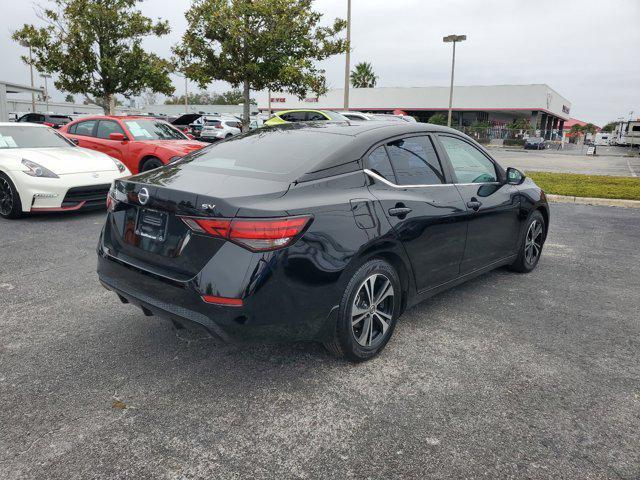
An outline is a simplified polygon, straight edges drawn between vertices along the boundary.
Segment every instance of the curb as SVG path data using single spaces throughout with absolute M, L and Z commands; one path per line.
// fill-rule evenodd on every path
M 613 207 L 636 208 L 640 208 L 640 201 L 635 200 L 617 199 L 596 198 L 568 196 L 561 195 L 547 194 L 546 197 L 548 201 L 558 203 L 570 203 L 588 205 L 609 206 Z

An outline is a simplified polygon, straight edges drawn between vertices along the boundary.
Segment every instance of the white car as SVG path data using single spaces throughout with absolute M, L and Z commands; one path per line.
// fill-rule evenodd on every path
M 234 117 L 229 118 L 221 117 L 213 118 L 209 117 L 206 120 L 201 130 L 199 140 L 204 141 L 214 141 L 226 139 L 241 133 L 242 124 L 240 120 Z
M 417 121 L 412 117 L 403 115 L 385 114 L 376 114 L 351 111 L 342 111 L 338 112 L 353 122 L 377 121 L 400 122 L 408 122 L 412 123 Z
M 17 218 L 29 212 L 71 211 L 95 207 L 105 207 L 107 195 L 113 181 L 131 174 L 123 163 L 103 153 L 78 147 L 54 130 L 46 126 L 26 123 L 0 123 L 0 216 L 4 218 Z

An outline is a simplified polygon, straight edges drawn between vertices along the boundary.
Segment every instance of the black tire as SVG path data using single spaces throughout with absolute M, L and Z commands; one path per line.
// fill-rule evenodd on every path
M 510 266 L 512 270 L 523 273 L 528 273 L 535 269 L 539 261 L 547 234 L 545 221 L 543 215 L 539 210 L 535 210 L 529 216 L 525 225 L 524 231 L 518 247 L 518 256 L 514 263 Z M 538 225 L 541 229 L 536 234 Z M 535 255 L 530 254 L 535 251 Z
M 155 157 L 152 157 L 147 159 L 143 162 L 141 166 L 140 171 L 143 172 L 151 170 L 162 167 L 164 165 L 161 160 Z
M 234 135 L 231 134 L 227 134 L 225 137 L 225 139 L 229 139 L 230 138 Z
M 0 216 L 7 219 L 16 219 L 22 217 L 24 214 L 22 210 L 21 200 L 17 190 L 10 178 L 0 171 Z
M 352 362 L 360 362 L 368 360 L 379 354 L 385 347 L 392 335 L 400 312 L 402 300 L 402 293 L 400 281 L 397 273 L 391 265 L 381 259 L 372 259 L 363 264 L 353 275 L 346 287 L 339 306 L 338 317 L 335 327 L 333 339 L 324 344 L 325 348 L 331 353 L 340 358 L 344 358 Z M 367 298 L 368 288 L 371 284 L 371 277 L 373 281 L 374 300 L 378 297 L 381 301 L 370 303 Z M 386 281 L 391 285 L 391 291 L 387 288 Z M 357 317 L 363 318 L 358 322 Z

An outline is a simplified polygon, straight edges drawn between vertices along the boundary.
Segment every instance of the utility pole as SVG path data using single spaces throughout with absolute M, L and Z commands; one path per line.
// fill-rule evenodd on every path
M 48 79 L 52 76 L 48 74 L 42 74 L 41 77 L 44 78 L 45 82 L 45 94 L 46 110 L 45 114 L 49 112 L 49 104 L 48 85 Z
M 456 34 L 443 37 L 443 42 L 448 43 L 453 43 L 453 51 L 451 73 L 451 77 L 449 97 L 448 120 L 447 125 L 451 128 L 452 120 L 452 108 L 453 90 L 454 82 L 455 60 L 456 43 L 464 41 L 467 39 L 466 35 L 454 35 Z
M 268 115 L 271 116 L 272 114 L 271 94 L 271 90 L 269 89 L 267 90 L 268 98 Z
M 32 48 L 30 44 L 25 41 L 21 42 L 21 46 L 29 49 L 29 56 L 30 78 L 30 84 L 33 89 L 34 87 L 34 80 L 33 63 Z M 36 113 L 36 103 L 35 94 L 32 90 L 31 94 L 32 104 L 32 113 Z
M 351 0 L 347 0 L 347 35 L 346 39 L 347 47 L 346 55 L 345 72 L 344 99 L 344 109 L 348 111 L 349 107 L 350 67 L 351 36 Z
M 184 102 L 185 106 L 185 113 L 188 113 L 188 78 L 186 74 L 185 75 L 185 98 Z

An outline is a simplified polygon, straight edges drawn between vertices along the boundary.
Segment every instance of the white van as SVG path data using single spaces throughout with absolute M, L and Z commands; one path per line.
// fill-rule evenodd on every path
M 613 138 L 613 134 L 612 133 L 608 133 L 600 132 L 601 133 L 596 133 L 594 141 L 594 145 L 597 146 L 610 146 L 611 144 L 611 139 Z

